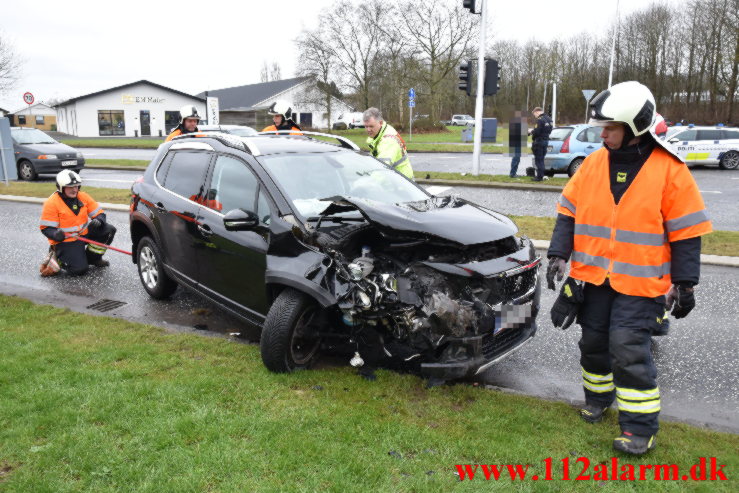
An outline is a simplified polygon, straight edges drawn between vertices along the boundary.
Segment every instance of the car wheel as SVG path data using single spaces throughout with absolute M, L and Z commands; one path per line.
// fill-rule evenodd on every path
M 177 283 L 167 275 L 164 270 L 161 253 L 153 238 L 147 236 L 140 240 L 137 250 L 137 263 L 139 275 L 142 284 L 149 295 L 156 299 L 166 299 L 173 294 L 177 287 Z
M 352 124 L 349 124 L 348 127 L 349 129 L 353 129 L 356 127 Z
M 28 181 L 32 181 L 36 179 L 38 175 L 33 165 L 30 161 L 26 160 L 22 160 L 18 165 L 18 175 L 21 180 Z
M 572 161 L 568 167 L 567 172 L 569 177 L 572 177 L 582 164 L 584 160 L 583 158 L 576 158 L 576 159 Z
M 735 151 L 727 151 L 723 156 L 719 163 L 719 167 L 723 169 L 731 170 L 739 168 L 739 152 Z
M 286 288 L 277 298 L 270 308 L 265 321 L 261 336 L 260 346 L 263 363 L 270 371 L 281 373 L 308 368 L 318 352 L 321 342 L 316 333 L 316 328 L 314 324 L 319 315 L 320 308 L 309 296 L 291 288 Z

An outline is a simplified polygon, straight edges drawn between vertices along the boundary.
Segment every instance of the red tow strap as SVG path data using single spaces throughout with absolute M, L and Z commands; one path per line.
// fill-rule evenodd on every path
M 71 237 L 83 242 L 109 249 L 125 254 L 132 256 L 131 252 L 120 249 L 101 243 L 79 236 L 68 235 L 67 237 Z

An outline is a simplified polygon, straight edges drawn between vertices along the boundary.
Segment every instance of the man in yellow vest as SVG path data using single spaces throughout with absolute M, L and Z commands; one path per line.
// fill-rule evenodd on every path
M 413 171 L 409 160 L 405 143 L 401 137 L 395 129 L 384 121 L 381 113 L 379 109 L 373 107 L 366 110 L 363 115 L 364 124 L 368 135 L 367 143 L 373 156 L 384 163 L 391 168 L 413 180 Z
M 639 456 L 654 448 L 660 408 L 660 396 L 651 350 L 651 336 L 666 334 L 669 310 L 676 319 L 686 317 L 695 305 L 693 287 L 699 282 L 701 237 L 712 230 L 700 192 L 688 168 L 655 134 L 656 110 L 654 97 L 648 88 L 637 82 L 631 81 L 615 85 L 595 97 L 590 104 L 590 123 L 603 127 L 604 147 L 589 155 L 566 186 L 557 204 L 558 217 L 548 253 L 549 261 L 547 279 L 550 290 L 564 277 L 567 259 L 571 261 L 570 273 L 552 309 L 552 320 L 555 326 L 566 328 L 576 319 L 583 331 L 579 344 L 585 402 L 579 414 L 586 422 L 597 423 L 613 402 L 617 402 L 621 435 L 612 442 L 615 450 Z

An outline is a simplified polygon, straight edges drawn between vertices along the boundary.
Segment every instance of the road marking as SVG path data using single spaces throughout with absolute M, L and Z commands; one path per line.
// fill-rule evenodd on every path
M 701 193 L 707 193 L 718 194 L 722 194 L 722 192 L 720 191 L 706 191 L 700 190 Z

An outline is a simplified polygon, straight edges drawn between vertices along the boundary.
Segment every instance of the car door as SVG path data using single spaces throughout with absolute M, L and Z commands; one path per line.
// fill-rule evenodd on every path
M 688 164 L 694 161 L 695 157 L 695 149 L 697 141 L 697 130 L 693 129 L 688 129 L 678 133 L 669 139 L 668 142 L 673 148 L 678 155 L 680 157 Z
M 266 314 L 267 305 L 265 281 L 266 255 L 269 238 L 270 204 L 257 178 L 245 161 L 230 155 L 217 155 L 211 172 L 204 206 L 199 219 L 201 223 L 202 245 L 200 252 L 202 271 L 202 285 L 221 300 L 239 310 Z M 226 231 L 223 220 L 224 215 L 235 208 L 257 213 L 261 223 L 252 231 Z
M 203 150 L 178 150 L 169 154 L 157 171 L 156 179 L 160 186 L 152 200 L 156 213 L 156 223 L 165 258 L 165 263 L 187 282 L 196 283 L 198 279 L 198 252 L 201 235 L 198 221 L 199 211 L 204 194 L 205 178 L 214 153 Z
M 696 152 L 698 155 L 695 159 L 702 164 L 717 164 L 721 151 L 721 147 L 720 143 L 722 131 L 719 129 L 699 129 L 697 135 L 698 142 L 696 148 Z

